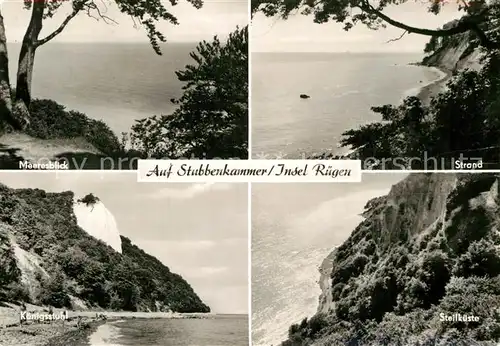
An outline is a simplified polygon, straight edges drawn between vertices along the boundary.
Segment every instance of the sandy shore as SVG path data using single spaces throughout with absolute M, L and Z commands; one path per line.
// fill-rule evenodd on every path
M 117 319 L 138 318 L 142 318 L 153 319 L 157 318 L 176 319 L 182 319 L 213 318 L 217 315 L 209 313 L 186 313 L 164 312 L 138 312 L 120 311 L 116 312 L 112 311 L 69 311 L 68 313 L 70 317 L 76 317 L 95 318 L 97 315 L 106 317 L 108 319 Z
M 441 78 L 438 79 L 425 86 L 422 87 L 416 96 L 420 98 L 424 104 L 429 104 L 430 100 L 431 100 L 432 96 L 435 96 L 445 89 L 447 83 L 452 76 L 452 71 L 443 68 L 439 68 L 435 67 L 435 69 L 439 70 L 442 74 Z
M 445 89 L 447 83 L 452 76 L 452 71 L 443 68 L 423 66 L 428 68 L 432 68 L 436 70 L 440 73 L 440 77 L 426 85 L 421 86 L 411 90 L 407 91 L 403 98 L 410 96 L 415 96 L 421 99 L 426 106 L 430 103 L 431 97 L 436 95 Z M 307 159 L 325 160 L 342 159 L 358 159 L 358 155 L 357 150 L 345 148 L 343 153 L 339 152 L 340 143 L 337 143 L 337 148 L 331 151 L 327 151 L 307 157 Z M 411 64 L 413 65 L 422 66 L 419 64 Z
M 83 311 L 67 311 L 68 317 L 66 321 L 59 320 L 42 322 L 24 321 L 20 326 L 20 318 L 21 310 L 19 306 L 11 304 L 2 304 L 0 308 L 0 346 L 77 346 L 95 344 L 96 338 L 102 339 L 102 335 L 108 334 L 107 329 L 103 326 L 106 321 L 141 318 L 154 319 L 158 318 L 177 319 L 184 319 L 213 318 L 216 314 L 198 313 L 149 312 L 139 312 Z M 27 304 L 25 309 L 30 313 L 48 313 L 48 308 Z M 63 313 L 65 309 L 53 309 L 54 314 Z

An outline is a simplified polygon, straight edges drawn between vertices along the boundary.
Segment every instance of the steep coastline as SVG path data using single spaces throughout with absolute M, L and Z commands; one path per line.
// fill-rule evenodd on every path
M 322 263 L 320 286 L 322 291 L 316 315 L 290 328 L 289 339 L 282 345 L 340 345 L 355 344 L 360 346 L 385 345 L 399 345 L 412 346 L 428 344 L 447 345 L 495 345 L 500 339 L 500 234 L 498 230 L 499 216 L 499 176 L 490 174 L 412 174 L 393 187 L 388 195 L 368 202 L 364 214 L 366 218 L 353 232 L 347 241 L 333 251 Z M 478 317 L 475 323 L 441 320 L 441 314 L 448 316 L 456 314 Z
M 500 252 L 498 175 L 439 174 L 411 174 L 393 187 L 388 195 L 368 201 L 363 215 L 365 219 L 353 232 L 346 242 L 333 250 L 321 263 L 319 284 L 322 291 L 316 315 L 290 327 L 288 340 L 282 346 L 327 345 L 355 345 L 359 346 L 396 345 L 412 346 L 425 345 L 495 346 L 500 340 Z M 477 70 L 481 68 L 482 53 L 470 36 L 462 35 L 438 43 L 420 65 L 435 67 L 448 72 L 448 76 L 422 89 L 418 96 L 425 102 L 442 90 L 454 73 L 466 69 Z M 462 314 L 477 317 L 477 322 L 467 322 L 442 320 L 442 315 Z
M 58 307 L 70 307 L 74 305 L 114 310 L 139 311 L 208 312 L 209 308 L 204 304 L 185 280 L 177 274 L 170 272 L 168 267 L 133 244 L 131 240 L 119 234 L 113 215 L 99 201 L 92 205 L 76 202 L 73 192 L 51 193 L 37 189 L 12 189 L 0 184 L 0 228 L 2 232 L 3 258 L 11 267 L 8 271 L 8 280 L 0 283 L 0 288 L 5 290 L 4 294 L 8 296 L 12 285 L 25 292 L 26 301 L 42 299 L 41 303 Z M 46 297 L 38 291 L 51 288 L 57 291 L 57 300 L 50 304 L 54 292 L 48 292 Z M 2 266 L 5 272 L 7 266 Z M 61 288 L 58 291 L 53 286 Z
M 73 210 L 76 217 L 78 226 L 84 230 L 90 235 L 97 239 L 102 241 L 113 248 L 117 253 L 122 253 L 122 248 L 120 236 L 115 218 L 102 202 L 98 201 L 93 204 L 86 204 L 78 200 L 74 203 Z
M 105 315 L 112 311 L 121 312 L 122 316 L 128 316 L 126 312 L 158 312 L 154 317 L 178 318 L 181 313 L 209 313 L 211 308 L 205 305 L 190 285 L 180 275 L 173 273 L 160 261 L 133 244 L 131 240 L 119 234 L 113 215 L 105 208 L 103 202 L 97 202 L 94 206 L 75 201 L 73 192 L 51 193 L 37 189 L 12 189 L 0 183 L 0 345 L 17 345 L 24 339 L 27 345 L 41 345 L 46 343 L 48 335 L 52 336 L 67 333 L 83 336 L 89 333 L 79 333 L 76 321 L 63 324 L 57 323 L 50 325 L 31 322 L 20 325 L 20 314 L 24 305 L 31 312 L 46 313 L 51 310 L 65 310 L 73 312 L 69 315 L 91 321 L 96 320 L 96 314 Z M 74 207 L 82 209 L 75 215 Z M 87 218 L 82 224 L 82 217 Z
M 482 54 L 481 50 L 478 46 L 477 42 L 468 34 L 460 34 L 452 38 L 442 39 L 434 44 L 431 51 L 423 59 L 419 64 L 423 66 L 434 67 L 439 69 L 446 74 L 446 77 L 441 79 L 422 89 L 418 96 L 423 102 L 428 104 L 432 96 L 436 95 L 445 88 L 448 81 L 455 73 L 466 69 L 473 70 L 480 70 L 482 66 L 481 62 Z M 453 21 L 445 26 L 453 24 Z

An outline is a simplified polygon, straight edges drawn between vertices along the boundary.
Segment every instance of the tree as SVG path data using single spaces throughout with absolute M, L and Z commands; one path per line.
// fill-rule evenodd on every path
M 39 298 L 42 303 L 48 305 L 53 306 L 57 308 L 69 307 L 71 303 L 70 297 L 69 297 L 65 283 L 65 277 L 62 271 L 57 267 L 52 275 L 53 276 L 42 283 L 42 289 Z
M 300 10 L 302 15 L 313 15 L 315 23 L 326 23 L 330 21 L 335 21 L 344 25 L 344 30 L 348 31 L 359 23 L 363 24 L 372 29 L 382 28 L 389 25 L 402 29 L 404 34 L 409 33 L 439 37 L 448 37 L 463 33 L 472 32 L 477 36 L 482 46 L 488 49 L 500 49 L 500 42 L 493 38 L 493 34 L 487 32 L 489 24 L 497 25 L 500 4 L 498 1 L 474 0 L 469 1 L 457 0 L 459 10 L 464 11 L 464 17 L 450 25 L 446 25 L 439 29 L 429 29 L 411 26 L 397 20 L 384 13 L 385 9 L 391 5 L 399 5 L 408 2 L 408 0 L 286 0 L 253 0 L 251 7 L 252 13 L 261 12 L 268 16 L 279 16 L 283 19 L 287 19 L 292 12 Z M 429 2 L 429 12 L 438 14 L 446 2 L 437 0 Z
M 424 52 L 427 53 L 434 53 L 438 47 L 439 45 L 439 41 L 438 37 L 434 36 L 432 36 L 430 40 L 426 45 L 424 49 Z
M 0 7 L 0 131 L 5 124 L 10 124 L 16 128 L 20 128 L 20 125 L 13 116 L 12 111 L 11 89 L 10 85 L 8 63 L 8 54 L 5 29 L 3 18 Z
M 248 154 L 247 149 L 248 135 L 248 26 L 231 33 L 225 43 L 216 36 L 211 43 L 204 41 L 198 44 L 196 51 L 190 54 L 196 65 L 186 65 L 185 70 L 176 72 L 178 79 L 185 83 L 183 96 L 178 100 L 172 101 L 180 106 L 170 115 L 156 116 L 140 120 L 133 126 L 131 138 L 133 143 L 150 157 L 161 158 L 215 158 L 246 158 Z
M 3 230 L 0 230 L 0 301 L 6 299 L 10 290 L 9 285 L 19 283 L 21 276 L 21 272 L 18 267 L 17 264 L 14 251 L 10 243 L 9 239 L 7 235 L 3 233 Z
M 77 202 L 86 204 L 86 206 L 90 206 L 94 207 L 100 200 L 99 198 L 91 193 L 88 194 L 82 198 L 77 200 Z
M 31 11 L 31 17 L 22 42 L 18 65 L 15 94 L 11 96 L 8 68 L 8 54 L 6 45 L 5 28 L 0 8 L 0 121 L 6 122 L 17 129 L 23 129 L 29 124 L 29 114 L 28 109 L 31 99 L 31 87 L 36 50 L 58 36 L 77 15 L 85 14 L 91 17 L 108 22 L 114 22 L 111 18 L 107 17 L 100 8 L 97 0 L 71 0 L 71 11 L 57 28 L 53 32 L 42 38 L 40 36 L 45 21 L 53 17 L 63 4 L 65 0 L 24 0 L 25 8 Z M 161 54 L 159 43 L 167 41 L 165 37 L 156 27 L 159 21 L 166 21 L 174 25 L 178 25 L 178 20 L 165 6 L 161 0 L 148 0 L 144 1 L 126 0 L 115 0 L 114 2 L 121 12 L 131 17 L 137 23 L 143 26 L 153 48 L 157 54 Z M 198 9 L 202 7 L 202 0 L 186 0 Z M 178 3 L 174 0 L 169 0 L 172 7 Z

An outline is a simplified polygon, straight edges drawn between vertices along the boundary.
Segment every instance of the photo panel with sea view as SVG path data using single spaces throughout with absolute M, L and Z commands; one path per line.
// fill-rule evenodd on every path
M 132 346 L 249 346 L 249 273 L 248 184 L 140 184 L 133 172 L 14 172 L 0 172 L 0 345 L 5 346 L 53 346 L 57 345 Z
M 124 1 L 104 0 L 2 0 L 0 7 L 0 169 L 94 169 L 119 170 L 136 169 L 138 159 L 179 159 L 248 159 L 248 0 L 242 0 Z
M 252 158 L 268 159 L 360 159 L 364 170 L 447 170 L 500 169 L 500 164 L 500 29 L 500 5 L 498 1 L 364 0 L 345 1 L 325 0 L 315 1 L 253 0 L 251 4 L 252 20 L 252 67 Z
M 329 346 L 352 345 L 364 346 L 393 345 L 417 346 L 426 345 L 492 346 L 500 344 L 500 239 L 497 227 L 500 212 L 499 173 L 402 173 L 382 174 L 364 173 L 362 184 L 252 184 L 252 346 Z

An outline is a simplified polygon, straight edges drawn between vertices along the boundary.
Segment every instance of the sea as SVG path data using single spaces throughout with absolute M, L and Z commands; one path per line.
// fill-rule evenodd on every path
M 252 110 L 252 157 L 257 158 L 281 158 L 300 159 L 315 154 L 326 152 L 338 155 L 347 153 L 348 148 L 339 148 L 338 144 L 344 131 L 358 127 L 363 124 L 380 121 L 380 115 L 372 112 L 370 107 L 388 104 L 398 104 L 407 96 L 417 95 L 421 88 L 443 78 L 445 74 L 439 69 L 409 65 L 422 60 L 422 54 L 404 53 L 389 54 L 375 53 L 252 53 L 252 62 L 251 104 Z M 300 99 L 299 94 L 309 95 L 310 99 Z
M 247 315 L 217 315 L 213 318 L 193 319 L 128 319 L 105 323 L 98 327 L 97 331 L 90 337 L 90 346 L 249 346 L 249 321 Z
M 169 114 L 176 108 L 169 100 L 181 96 L 183 83 L 178 81 L 175 72 L 194 62 L 188 54 L 196 48 L 196 43 L 169 43 L 162 45 L 162 55 L 157 55 L 149 44 L 135 43 L 50 43 L 39 48 L 36 53 L 32 88 L 33 98 L 52 99 L 72 110 L 84 113 L 91 118 L 105 121 L 120 139 L 122 132 L 129 132 L 135 120 L 162 114 Z M 12 43 L 8 45 L 9 55 L 9 68 L 11 83 L 15 85 L 15 77 L 20 48 L 20 44 Z
M 361 214 L 367 201 L 374 197 L 386 195 L 394 184 L 403 179 L 406 175 L 396 174 L 364 174 L 362 183 L 356 184 L 343 183 L 333 184 L 253 184 L 252 189 L 252 341 L 254 346 L 276 346 L 286 339 L 290 325 L 300 322 L 303 318 L 310 317 L 316 313 L 321 292 L 319 285 L 320 272 L 319 268 L 325 258 L 338 246 L 344 242 L 355 228 L 363 219 Z

